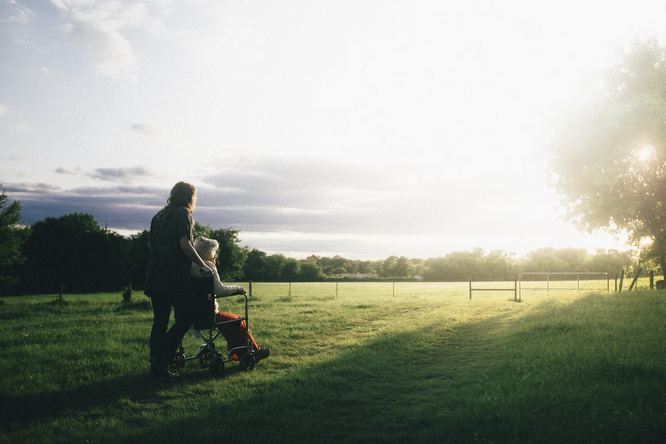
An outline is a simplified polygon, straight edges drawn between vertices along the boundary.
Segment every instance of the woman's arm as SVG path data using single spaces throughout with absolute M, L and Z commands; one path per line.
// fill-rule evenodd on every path
M 198 266 L 201 268 L 207 269 L 211 274 L 213 271 L 201 258 L 194 248 L 190 241 L 189 235 L 183 235 L 180 240 L 180 246 L 184 254 L 190 259 Z

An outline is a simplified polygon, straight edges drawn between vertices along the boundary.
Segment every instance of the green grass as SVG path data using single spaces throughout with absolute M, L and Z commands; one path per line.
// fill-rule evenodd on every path
M 523 443 L 660 443 L 666 441 L 666 292 L 646 291 L 616 293 L 552 295 L 513 302 L 513 293 L 480 292 L 470 301 L 467 284 L 395 283 L 359 284 L 307 284 L 283 284 L 254 284 L 250 307 L 250 327 L 260 345 L 271 347 L 274 353 L 250 372 L 241 372 L 236 364 L 228 364 L 224 376 L 216 378 L 189 362 L 174 381 L 153 381 L 148 378 L 148 338 L 153 316 L 144 297 L 136 293 L 130 309 L 123 304 L 121 294 L 65 296 L 68 305 L 52 304 L 54 296 L 6 298 L 0 308 L 0 345 L 4 358 L 0 363 L 0 443 L 82 442 L 99 443 L 229 442 L 350 443 L 512 442 Z M 223 310 L 241 313 L 242 305 L 237 297 L 221 300 Z M 189 348 L 197 345 L 188 333 L 184 341 Z

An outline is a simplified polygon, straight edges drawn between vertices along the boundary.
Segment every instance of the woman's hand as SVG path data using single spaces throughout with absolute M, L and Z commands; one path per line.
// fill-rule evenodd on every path
M 214 273 L 213 271 L 198 254 L 191 243 L 188 235 L 183 235 L 180 240 L 180 245 L 182 250 L 184 254 L 196 264 L 200 267 L 200 272 L 201 276 L 209 276 Z
M 247 293 L 246 289 L 244 287 L 240 287 L 236 294 L 241 295 L 246 295 Z

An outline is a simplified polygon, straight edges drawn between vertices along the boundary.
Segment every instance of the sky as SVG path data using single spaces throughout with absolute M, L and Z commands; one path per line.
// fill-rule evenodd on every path
M 375 261 L 392 255 L 426 259 L 481 247 L 486 252 L 501 250 L 519 257 L 540 248 L 626 249 L 625 243 L 604 232 L 582 233 L 565 220 L 557 194 L 548 186 L 546 136 L 553 115 L 575 101 L 585 78 L 611 61 L 618 48 L 635 38 L 653 35 L 663 38 L 666 4 L 663 0 L 635 1 L 441 0 L 143 0 L 0 0 L 0 192 L 21 203 L 23 224 L 76 212 L 92 214 L 100 225 L 126 235 L 149 229 L 151 217 L 165 204 L 170 189 L 178 180 L 194 184 L 199 191 L 194 220 L 211 227 L 239 229 L 240 245 L 300 259 L 314 254 Z

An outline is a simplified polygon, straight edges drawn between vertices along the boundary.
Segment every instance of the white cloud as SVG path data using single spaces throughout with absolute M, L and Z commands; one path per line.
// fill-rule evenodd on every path
M 22 153 L 18 153 L 14 152 L 15 153 L 10 153 L 9 154 L 2 158 L 3 162 L 28 162 L 34 160 L 34 156 L 33 156 L 29 154 Z
M 34 12 L 29 8 L 19 5 L 13 0 L 4 0 L 0 5 L 0 23 L 26 23 L 31 21 L 34 17 Z
M 147 135 L 157 135 L 162 132 L 162 128 L 157 125 L 149 123 L 137 123 L 132 125 L 130 129 L 135 132 L 140 134 Z
M 1 104 L 0 105 L 0 117 L 5 116 L 9 114 L 9 111 L 7 107 Z
M 139 28 L 149 30 L 156 28 L 158 22 L 148 18 L 148 9 L 145 3 L 133 3 L 127 4 L 117 1 L 59 0 L 50 0 L 56 7 L 61 17 L 67 22 L 64 29 L 73 34 L 79 41 L 88 53 L 98 58 L 97 71 L 102 74 L 117 79 L 123 79 L 136 80 L 136 73 L 139 67 L 137 58 L 128 39 L 122 34 L 125 29 Z

